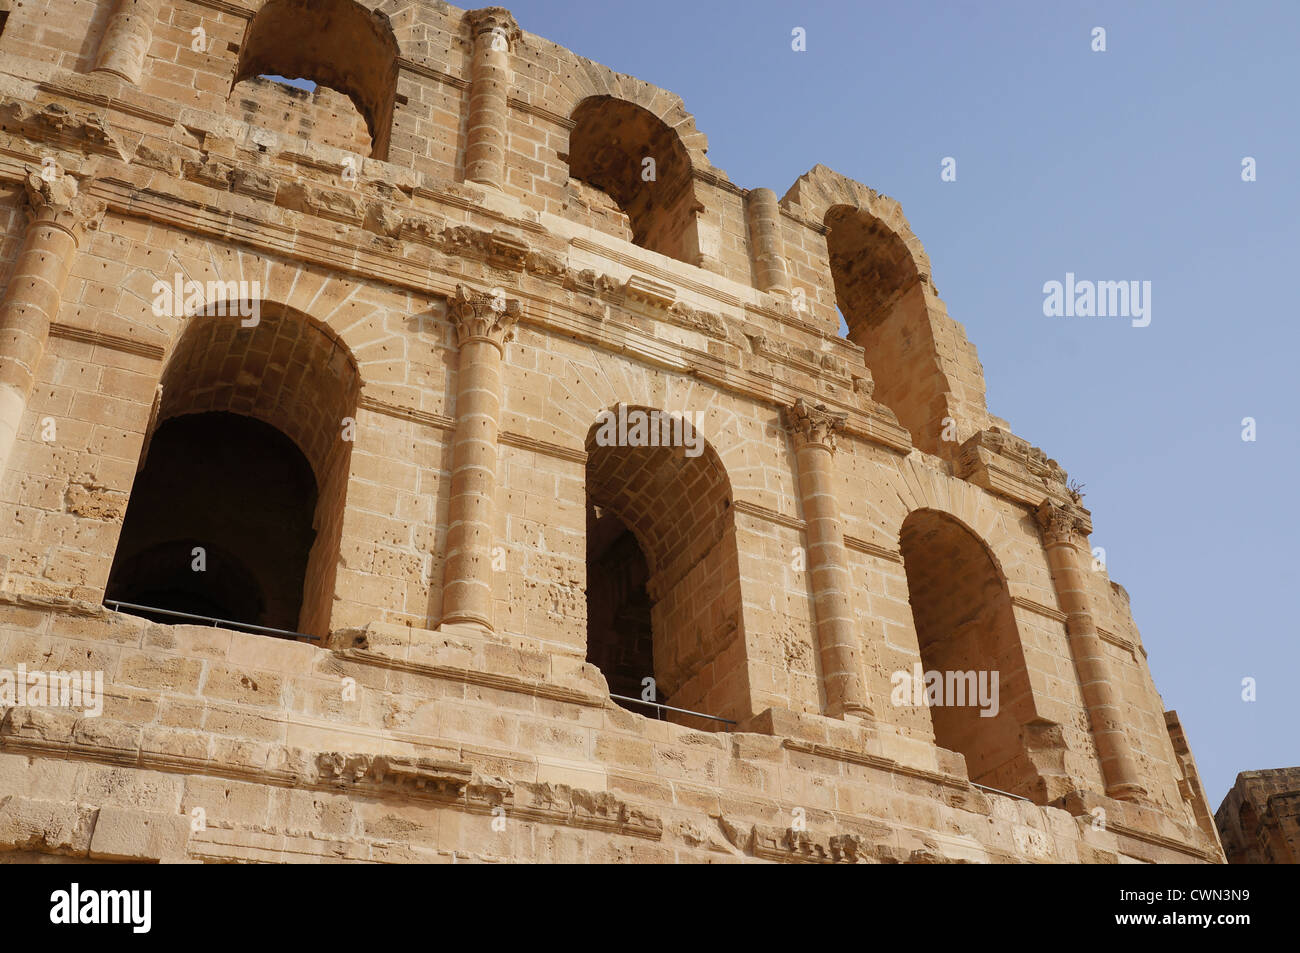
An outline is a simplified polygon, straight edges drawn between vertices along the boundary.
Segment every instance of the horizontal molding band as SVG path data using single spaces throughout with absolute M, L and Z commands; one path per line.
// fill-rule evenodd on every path
M 204 7 L 239 18 L 251 19 L 256 11 L 237 3 L 229 2 L 229 0 L 188 0 L 194 5 Z
M 301 232 L 291 224 L 265 221 L 214 207 L 207 207 L 156 189 L 142 189 L 131 182 L 105 174 L 90 194 L 105 201 L 111 214 L 142 220 L 214 240 L 228 242 L 289 261 L 295 261 L 426 296 L 430 301 L 448 298 L 467 276 L 430 256 L 426 270 L 412 269 L 413 260 L 378 247 L 358 248 L 334 231 L 327 235 Z M 700 379 L 761 404 L 780 406 L 802 396 L 821 404 L 825 398 L 814 390 L 777 382 L 720 360 L 716 355 L 678 344 L 669 345 L 654 336 L 626 327 L 608 328 L 551 296 L 513 291 L 517 296 L 538 305 L 523 321 L 548 330 L 571 334 L 577 332 L 604 351 L 627 354 Z M 902 428 L 857 407 L 843 407 L 850 414 L 847 433 L 903 454 L 911 450 L 910 434 Z M 0 169 L 0 178 L 22 179 L 25 169 L 17 162 L 15 169 Z
M 80 741 L 53 741 L 9 735 L 0 736 L 0 751 L 23 754 L 33 758 L 44 756 L 57 760 L 74 760 L 163 773 L 218 778 L 268 786 L 376 799 L 382 801 L 418 801 L 471 814 L 489 815 L 504 802 L 515 819 L 657 840 L 662 837 L 662 824 L 656 815 L 646 815 L 644 811 L 630 812 L 629 817 L 608 817 L 548 808 L 535 804 L 518 804 L 514 786 L 475 781 L 467 769 L 457 792 L 430 785 L 426 788 L 404 789 L 366 781 L 350 782 L 336 778 L 309 778 L 301 772 L 267 767 L 238 767 L 202 758 L 133 749 L 113 748 Z M 316 752 L 310 763 L 336 752 Z M 358 756 L 348 752 L 338 754 L 345 758 Z
M 386 402 L 363 394 L 358 403 L 358 408 L 398 419 L 402 419 L 447 432 L 455 432 L 456 420 L 450 416 L 426 412 Z M 515 448 L 538 453 L 582 465 L 586 465 L 587 453 L 510 431 L 501 431 L 498 436 L 499 442 Z
M 972 786 L 967 779 L 908 766 L 888 758 L 829 745 L 786 738 L 781 741 L 784 748 L 828 759 L 871 767 L 891 773 L 904 775 L 946 787 L 969 791 L 973 794 L 982 792 Z
M 887 548 L 863 539 L 845 534 L 844 538 L 845 546 L 849 549 L 900 564 L 903 564 L 903 557 L 900 551 Z
M 160 361 L 165 356 L 165 349 L 160 346 L 105 332 L 54 322 L 49 329 L 50 336 L 103 347 Z
M 169 127 L 177 121 L 177 114 L 170 115 L 140 106 L 88 89 L 51 80 L 39 82 L 36 88 L 44 93 L 61 96 L 104 109 L 128 114 L 160 125 Z
M 744 500 L 735 500 L 732 507 L 736 512 L 801 532 L 806 530 L 806 521 L 787 515 L 758 504 Z M 860 538 L 846 534 L 843 537 L 846 548 L 865 554 L 901 564 L 903 560 L 901 553 Z
M 1064 612 L 1021 596 L 1013 595 L 1011 601 L 1013 605 L 1064 624 L 1068 616 Z
M 532 680 L 456 667 L 408 661 L 365 649 L 352 648 L 334 650 L 334 655 L 338 658 L 374 667 L 420 675 L 542 698 L 554 701 L 594 708 L 614 707 L 614 703 L 607 697 Z
M 1096 629 L 1099 636 L 1102 640 L 1118 647 L 1130 654 L 1136 659 L 1136 649 L 1134 643 L 1123 637 L 1097 626 Z
M 802 532 L 806 529 L 806 524 L 803 520 L 783 514 L 764 506 L 745 500 L 737 499 L 732 502 L 732 509 L 736 512 Z

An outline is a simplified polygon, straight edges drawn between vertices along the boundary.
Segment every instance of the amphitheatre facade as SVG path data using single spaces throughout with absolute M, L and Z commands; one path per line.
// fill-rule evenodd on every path
M 466 11 L 428 0 L 3 0 L 0 6 L 0 671 L 1 859 L 214 861 L 947 862 L 1223 862 L 1213 819 L 1176 714 L 1164 711 L 1124 592 L 1090 556 L 1091 518 L 1061 467 L 989 412 L 977 353 L 938 295 L 927 256 L 894 200 L 820 165 L 783 192 L 737 186 L 706 158 L 706 140 L 676 95 L 597 65 L 521 28 L 505 8 Z

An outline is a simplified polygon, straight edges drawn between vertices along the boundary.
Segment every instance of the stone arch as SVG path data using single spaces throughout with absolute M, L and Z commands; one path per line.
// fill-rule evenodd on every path
M 882 470 L 878 506 L 869 506 L 864 515 L 887 536 L 899 538 L 905 518 L 916 510 L 931 509 L 947 514 L 974 534 L 988 550 L 1010 592 L 1031 677 L 1035 717 L 1023 727 L 1024 746 L 1036 767 L 1041 786 L 1034 800 L 1049 802 L 1079 787 L 1099 790 L 1102 783 L 1094 744 L 1063 621 L 1050 616 L 1057 607 L 1054 583 L 1034 515 L 964 480 L 938 475 L 916 454 L 898 462 L 898 470 Z M 890 691 L 887 673 L 876 672 L 880 692 Z
M 191 309 L 237 315 L 244 302 L 258 300 L 262 309 L 281 307 L 304 314 L 338 338 L 356 360 L 362 381 L 391 377 L 391 365 L 407 358 L 409 349 L 409 316 L 428 308 L 428 299 L 408 293 L 393 301 L 390 291 L 319 267 L 278 259 L 217 241 L 185 241 L 179 251 L 149 252 L 160 260 L 132 269 L 121 282 L 125 292 L 116 313 L 131 325 L 131 335 L 161 347 L 167 356 L 173 352 L 190 319 L 177 302 L 176 286 L 188 295 L 187 281 L 203 286 L 203 307 Z M 172 290 L 162 294 L 163 285 Z
M 639 698 L 642 677 L 654 677 L 660 703 L 736 720 L 748 713 L 748 691 L 738 558 L 731 483 L 720 457 L 703 436 L 657 408 L 622 404 L 603 411 L 592 424 L 586 437 L 588 518 L 589 660 L 606 666 L 612 692 Z M 672 714 L 672 719 L 708 730 L 718 730 L 719 723 Z
M 347 96 L 364 120 L 370 140 L 372 158 L 387 159 L 392 129 L 399 55 L 397 40 L 387 14 L 351 0 L 267 0 L 248 23 L 232 85 L 231 96 L 240 84 L 268 74 L 308 80 Z
M 888 407 L 909 431 L 917 447 L 937 454 L 947 418 L 952 417 L 949 405 L 951 385 L 944 371 L 928 309 L 923 280 L 912 252 L 898 234 L 878 218 L 857 207 L 842 204 L 830 207 L 824 220 L 830 268 L 837 305 L 848 327 L 848 338 L 862 348 L 875 385 L 873 398 Z
M 794 183 L 781 200 L 781 206 L 797 213 L 807 221 L 819 224 L 824 223 L 829 212 L 836 206 L 845 206 L 861 210 L 876 220 L 906 247 L 913 269 L 926 285 L 930 294 L 937 295 L 931 280 L 932 269 L 926 252 L 904 216 L 900 203 L 819 163 Z
M 584 452 L 592 423 L 601 411 L 621 403 L 697 414 L 699 431 L 719 457 L 730 479 L 735 499 L 772 506 L 783 493 L 793 492 L 793 474 L 788 485 L 774 486 L 768 459 L 774 446 L 785 447 L 776 437 L 781 425 L 756 413 L 752 403 L 733 397 L 694 376 L 653 367 L 631 360 L 613 357 L 596 345 L 578 344 L 567 358 L 553 367 L 540 416 L 547 421 L 551 439 L 564 448 Z
M 921 450 L 951 459 L 962 441 L 988 424 L 981 365 L 961 326 L 951 320 L 933 285 L 930 261 L 896 201 L 819 165 L 798 180 L 781 203 L 826 230 L 827 264 L 836 303 L 848 328 L 848 338 L 863 348 L 865 361 L 875 382 L 874 399 L 891 409 Z
M 1047 563 L 1039 550 L 1032 566 L 1025 565 L 1025 554 L 1017 548 L 1015 541 L 1018 536 L 1017 521 L 1026 520 L 1032 525 L 1032 516 L 1028 514 L 1010 514 L 993 502 L 987 492 L 964 480 L 935 475 L 922 460 L 911 457 L 899 461 L 897 471 L 881 471 L 886 484 L 881 493 L 889 502 L 885 508 L 871 512 L 867 518 L 879 521 L 885 533 L 897 537 L 907 516 L 921 508 L 940 511 L 962 524 L 982 542 L 1007 580 L 1013 595 L 1027 595 L 1028 575 L 1036 571 L 1041 573 L 1041 584 L 1050 585 Z
M 141 456 L 141 473 L 130 501 L 109 585 L 109 596 L 150 584 L 132 571 L 147 571 L 151 551 L 183 539 L 210 537 L 213 548 L 231 554 L 232 572 L 260 573 L 261 589 L 277 588 L 281 607 L 293 583 L 277 577 L 277 565 L 302 575 L 297 608 L 275 615 L 276 627 L 323 637 L 328 632 L 352 445 L 346 423 L 355 417 L 362 379 L 356 358 L 335 331 L 301 311 L 274 301 L 243 302 L 257 306 L 238 310 L 225 300 L 212 303 L 186 320 L 165 365 Z M 214 498 L 206 503 L 184 495 L 174 455 L 202 453 L 224 440 L 247 449 L 250 460 L 218 459 L 210 465 L 224 473 L 224 484 L 209 487 Z M 305 525 L 267 525 L 260 537 L 249 513 L 267 516 L 259 480 L 297 490 L 284 499 L 311 498 Z M 268 558 L 280 541 L 276 532 L 297 541 L 278 556 L 279 565 Z M 260 452 L 277 461 L 275 473 L 258 468 Z M 189 427 L 208 435 L 196 443 L 181 436 Z M 266 431 L 254 435 L 242 420 L 257 421 Z M 306 476 L 294 473 L 294 453 L 300 454 Z M 201 471 L 188 477 L 190 483 L 204 479 Z M 233 619 L 256 625 L 271 624 L 253 619 Z
M 897 704 L 914 704 L 925 690 L 937 689 L 937 704 L 929 708 L 937 745 L 964 754 L 971 781 L 1042 802 L 1046 790 L 1029 748 L 1042 720 L 1037 717 L 1021 636 L 1014 613 L 1007 578 L 992 550 L 968 525 L 941 510 L 922 508 L 910 511 L 898 534 L 920 653 L 920 671 L 925 673 L 924 689 L 913 675 L 893 701 Z
M 644 109 L 674 132 L 689 156 L 691 167 L 696 170 L 710 170 L 720 175 L 707 158 L 708 139 L 696 126 L 694 117 L 686 108 L 680 96 L 631 76 L 620 74 L 580 58 L 567 49 L 525 33 L 525 45 L 546 44 L 549 52 L 559 57 L 564 64 L 549 88 L 543 105 L 559 115 L 571 116 L 586 98 L 604 97 L 621 101 Z
M 702 262 L 697 218 L 704 207 L 696 194 L 691 157 L 676 131 L 644 107 L 605 94 L 584 98 L 572 112 L 567 155 L 570 177 L 603 194 L 626 216 L 630 240 L 637 245 L 694 265 Z

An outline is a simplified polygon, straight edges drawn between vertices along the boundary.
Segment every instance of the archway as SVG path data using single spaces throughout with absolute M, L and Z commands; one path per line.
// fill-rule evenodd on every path
M 716 452 L 690 423 L 654 409 L 623 406 L 600 415 L 587 437 L 588 563 L 588 660 L 602 668 L 613 693 L 641 699 L 647 677 L 654 680 L 656 702 L 737 721 L 748 713 L 748 675 L 745 665 L 738 562 L 730 482 Z M 706 730 L 719 730 L 725 723 L 668 712 L 663 717 Z M 633 711 L 653 715 L 652 709 L 621 701 Z
M 647 109 L 606 95 L 586 98 L 574 109 L 567 157 L 571 177 L 599 191 L 625 215 L 627 236 L 637 245 L 694 265 L 701 261 L 696 218 L 703 207 L 695 197 L 690 156 L 675 131 Z M 598 219 L 602 210 L 588 195 L 585 199 Z
M 357 365 L 347 348 L 328 328 L 287 307 L 261 302 L 258 324 L 247 328 L 230 305 L 191 317 L 167 364 L 110 576 L 105 598 L 207 616 L 323 637 L 328 632 L 360 381 Z
M 893 229 L 864 210 L 849 205 L 835 205 L 826 212 L 827 242 L 837 304 L 850 340 L 864 348 L 866 362 L 875 383 L 874 398 L 892 410 L 920 449 L 936 453 L 948 407 L 949 384 L 940 362 L 921 277 L 909 248 Z
M 983 542 L 959 521 L 936 510 L 922 509 L 912 512 L 901 526 L 900 541 L 926 688 L 938 687 L 938 703 L 929 707 L 937 745 L 964 754 L 971 781 L 1041 802 L 1044 790 L 1028 749 L 1026 727 L 1036 720 L 1026 662 L 1005 579 Z
M 315 535 L 312 524 L 318 489 L 310 464 L 293 442 L 275 428 L 249 417 L 221 411 L 175 417 L 161 424 L 151 439 L 148 459 L 135 481 L 106 594 L 107 599 L 294 632 L 298 624 L 308 557 Z M 173 622 L 177 619 L 157 614 L 158 621 Z
M 268 0 L 250 22 L 241 49 L 231 95 L 239 95 L 248 121 L 258 123 L 263 117 L 271 128 L 282 129 L 295 119 L 301 135 L 355 152 L 367 149 L 374 159 L 388 158 L 398 71 L 398 45 L 387 17 L 350 0 Z M 266 76 L 311 81 L 315 88 L 292 88 L 265 80 Z

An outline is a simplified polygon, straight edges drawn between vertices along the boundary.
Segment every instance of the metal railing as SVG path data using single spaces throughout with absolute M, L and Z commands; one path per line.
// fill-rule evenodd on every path
M 143 612 L 204 623 L 214 626 L 227 627 L 246 631 L 319 641 L 319 637 L 303 633 L 206 616 L 115 600 L 106 599 L 103 604 L 119 611 L 124 609 L 138 613 Z M 642 699 L 619 695 L 611 693 L 611 698 L 621 701 L 644 705 L 663 711 L 670 711 L 732 725 L 739 724 L 734 720 Z
M 119 611 L 123 609 L 162 615 L 205 623 L 214 626 L 226 627 L 261 634 L 268 634 L 315 641 L 319 641 L 319 637 L 302 633 L 205 616 L 114 600 L 105 599 L 104 604 Z
M 973 782 L 970 782 L 971 786 L 987 792 L 993 793 L 1019 800 L 1027 801 L 1032 803 L 1031 799 L 1023 796 Z
M 673 711 L 695 717 L 699 717 L 732 725 L 737 725 L 736 721 L 720 717 L 675 707 L 663 704 L 611 693 L 611 698 L 632 703 L 646 705 L 661 710 Z

